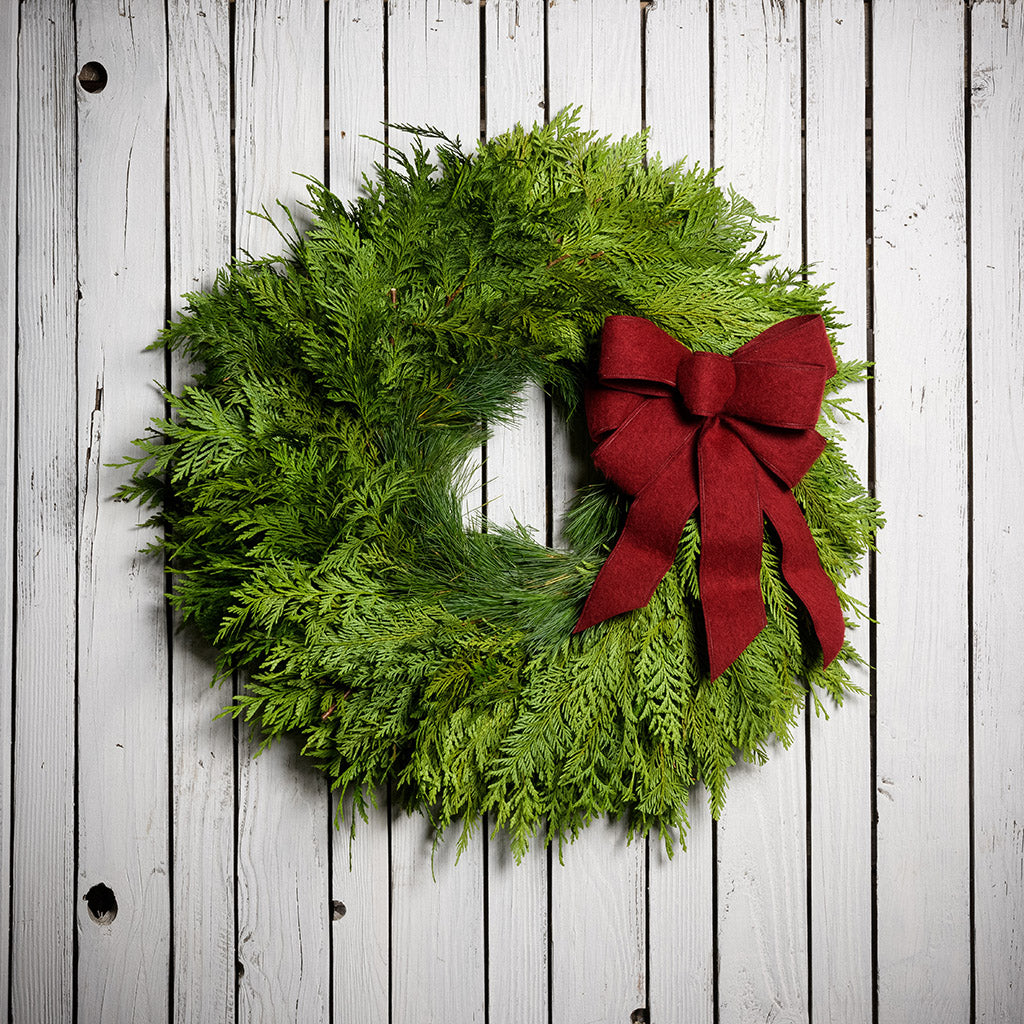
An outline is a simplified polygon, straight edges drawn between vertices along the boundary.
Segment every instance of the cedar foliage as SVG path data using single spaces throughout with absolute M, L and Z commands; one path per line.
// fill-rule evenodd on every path
M 624 519 L 626 500 L 606 483 L 584 488 L 567 514 L 568 552 L 547 549 L 525 530 L 465 525 L 460 503 L 468 454 L 486 439 L 484 426 L 515 417 L 519 390 L 530 380 L 546 388 L 568 418 L 580 415 L 579 392 L 607 314 L 644 315 L 692 348 L 727 353 L 783 317 L 821 312 L 831 332 L 839 325 L 821 287 L 799 272 L 774 269 L 759 248 L 765 218 L 699 166 L 662 166 L 639 136 L 613 143 L 580 130 L 569 111 L 546 126 L 511 131 L 469 153 L 434 129 L 416 129 L 411 156 L 394 149 L 350 209 L 314 180 L 307 185 L 313 225 L 278 258 L 234 262 L 165 329 L 161 344 L 188 354 L 198 375 L 180 394 L 166 394 L 172 417 L 152 423 L 120 496 L 154 506 L 178 610 L 218 646 L 220 675 L 244 669 L 249 683 L 230 710 L 259 727 L 266 742 L 296 732 L 306 754 L 361 806 L 385 782 L 406 806 L 426 808 L 439 832 L 460 819 L 464 843 L 484 811 L 520 856 L 532 837 L 567 839 L 596 815 L 621 815 L 631 836 L 656 828 L 669 846 L 685 836 L 688 793 L 702 779 L 717 816 L 736 757 L 762 762 L 772 737 L 787 745 L 807 691 L 841 700 L 852 686 L 841 661 L 858 659 L 850 644 L 827 670 L 800 606 L 781 577 L 776 541 L 766 528 L 762 580 L 769 625 L 723 677 L 708 680 L 698 594 L 699 531 L 688 522 L 675 563 L 646 608 L 569 637 L 579 609 Z M 795 491 L 846 610 L 854 603 L 843 589 L 879 526 L 879 510 L 833 442 Z M 826 393 L 820 428 L 830 439 L 843 412 L 842 386 L 864 377 L 865 364 L 841 360 Z

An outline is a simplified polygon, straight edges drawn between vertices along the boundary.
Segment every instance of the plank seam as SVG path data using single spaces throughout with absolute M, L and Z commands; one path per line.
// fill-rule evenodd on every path
M 18 359 L 19 323 L 17 303 L 12 301 L 11 369 L 12 383 L 9 390 L 12 395 L 11 422 L 13 427 L 10 447 L 11 467 L 11 492 L 8 498 L 11 514 L 10 548 L 11 570 L 8 592 L 10 603 L 11 656 L 10 663 L 10 700 L 8 705 L 10 748 L 8 754 L 8 780 L 9 784 L 7 878 L 0 881 L 6 887 L 7 905 L 7 944 L 6 1017 L 8 1024 L 13 1024 L 14 904 L 15 813 L 14 784 L 15 770 L 17 679 L 18 566 L 19 486 L 18 460 L 19 440 L 19 392 Z M 13 286 L 12 300 L 19 294 L 20 233 L 17 229 L 19 172 L 21 151 L 20 143 L 21 111 L 19 81 L 21 76 L 15 75 L 14 86 L 18 93 L 14 101 L 15 121 L 13 137 L 15 194 L 10 200 L 15 222 L 12 279 Z M 19 4 L 15 40 L 21 40 L 21 8 Z M 17 48 L 20 64 L 20 44 Z
M 327 930 L 327 982 L 326 986 L 327 1018 L 330 1024 L 334 1024 L 336 996 L 334 980 L 335 947 L 334 908 L 334 886 L 335 874 L 334 835 L 339 829 L 342 811 L 341 797 L 338 798 L 337 811 L 332 815 L 332 790 L 328 786 L 326 796 L 326 833 L 325 912 L 329 923 Z M 322 181 L 327 188 L 331 188 L 331 117 L 330 94 L 331 66 L 331 35 L 330 0 L 325 0 L 325 12 L 323 16 L 323 99 L 324 139 L 322 172 Z M 353 826 L 355 822 L 355 809 L 353 805 Z
M 167 811 L 168 819 L 166 852 L 168 900 L 168 970 L 167 1009 L 168 1021 L 173 1020 L 176 1000 L 177 967 L 176 963 L 175 856 L 176 845 L 174 727 L 175 679 L 173 610 L 165 596 L 164 601 L 164 626 L 166 634 L 167 712 L 166 747 L 167 765 Z M 164 0 L 164 59 L 165 69 L 163 171 L 164 175 L 164 323 L 170 319 L 171 311 L 171 188 L 171 53 L 169 0 Z M 166 348 L 163 355 L 164 380 L 172 381 L 171 353 Z M 169 420 L 171 413 L 169 403 L 164 399 L 163 416 Z M 169 567 L 166 552 L 162 561 L 165 574 Z
M 75 697 L 73 716 L 73 829 L 74 835 L 72 859 L 73 865 L 73 878 L 71 888 L 73 905 L 72 920 L 72 991 L 71 996 L 72 1024 L 79 1024 L 79 965 L 80 949 L 77 896 L 79 876 L 81 868 L 80 845 L 81 826 L 79 805 L 80 791 L 80 657 L 81 627 L 78 603 L 81 573 L 81 477 L 77 455 L 80 450 L 80 416 L 75 416 L 75 551 L 74 555 L 76 599 L 74 639 L 74 675 L 73 690 Z M 79 389 L 80 302 L 79 172 L 77 168 L 74 177 L 74 196 L 72 202 L 75 234 L 74 247 L 74 266 L 78 300 L 75 304 L 74 343 L 75 358 L 74 379 L 74 391 L 77 397 Z M 80 147 L 80 121 L 78 97 L 76 90 L 73 147 L 78 168 Z M 79 45 L 77 12 L 72 19 L 72 33 L 75 67 L 77 67 Z
M 973 483 L 974 479 L 974 402 L 972 342 L 973 338 L 972 195 L 972 82 L 973 64 L 972 41 L 972 3 L 966 0 L 963 13 L 964 41 L 963 92 L 965 189 L 964 196 L 965 250 L 965 394 L 967 522 L 966 555 L 967 651 L 968 864 L 969 990 L 969 1021 L 974 1024 L 977 1017 L 976 883 L 975 757 L 975 638 L 974 591 L 975 509 Z
M 331 132 L 330 83 L 331 65 L 330 28 L 331 22 L 329 5 L 331 0 L 325 0 L 325 12 L 323 18 L 323 102 L 324 124 L 323 184 L 330 190 L 331 184 L 330 172 L 331 166 L 330 154 L 331 146 Z M 329 1019 L 333 1021 L 333 995 L 329 1001 Z M 330 942 L 328 948 L 333 948 Z
M 232 826 L 233 832 L 232 855 L 232 868 L 233 960 L 233 1000 L 232 1013 L 235 1024 L 239 1021 L 240 984 L 243 967 L 240 958 L 240 890 L 239 884 L 240 848 L 239 836 L 241 795 L 239 762 L 240 754 L 239 720 L 232 718 Z M 237 257 L 238 247 L 237 221 L 238 213 L 237 184 L 237 142 L 236 35 L 237 5 L 232 3 L 228 7 L 229 151 L 229 191 L 230 251 L 233 259 Z M 241 681 L 237 672 L 233 672 L 231 678 L 232 694 L 237 697 Z M 231 957 L 225 967 L 232 972 Z
M 712 1024 L 721 1024 L 720 998 L 721 994 L 721 966 L 719 885 L 720 881 L 719 864 L 719 829 L 717 819 L 711 818 L 711 952 Z M 709 146 L 708 153 L 710 168 L 715 169 L 716 57 L 715 41 L 716 23 L 716 6 L 714 0 L 708 0 L 708 104 Z
M 812 732 L 808 701 L 804 700 L 803 719 L 805 808 L 805 921 L 808 940 L 806 946 L 807 1002 L 808 1024 L 814 1024 L 814 990 L 813 893 L 814 883 L 813 860 L 813 805 Z M 808 265 L 809 254 L 807 139 L 807 17 L 806 4 L 800 3 L 798 17 L 800 78 L 800 186 L 801 190 L 800 223 L 801 278 L 806 283 L 809 279 Z
M 873 11 L 870 0 L 864 0 L 865 99 L 865 235 L 866 257 L 865 307 L 866 329 L 866 360 L 872 368 L 867 381 L 867 490 L 872 497 L 876 497 L 876 395 L 874 367 L 875 355 L 874 328 L 875 258 L 874 252 L 873 83 L 874 64 L 873 45 Z M 878 796 L 877 789 L 878 761 L 877 722 L 877 552 L 872 548 L 867 554 L 869 611 L 868 632 L 869 660 L 869 780 L 871 876 L 870 884 L 871 1004 L 872 1023 L 878 1024 L 879 1018 L 878 868 Z

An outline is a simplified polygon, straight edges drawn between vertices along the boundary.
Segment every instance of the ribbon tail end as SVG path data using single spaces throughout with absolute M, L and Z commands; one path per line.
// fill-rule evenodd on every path
M 726 628 L 720 626 L 716 631 L 713 642 L 708 643 L 709 675 L 713 682 L 733 665 L 740 656 L 766 627 L 767 619 L 762 605 L 759 615 L 751 616 L 745 628 L 741 625 L 738 629 L 734 628 L 731 632 Z M 711 628 L 709 624 L 709 637 Z
M 828 667 L 838 656 L 842 649 L 844 638 L 844 626 L 841 625 L 836 633 L 823 638 L 819 638 L 822 645 L 823 659 L 823 667 Z
M 634 610 L 638 605 L 631 605 L 626 607 L 618 606 L 602 609 L 595 607 L 599 602 L 592 602 L 588 600 L 585 604 L 577 621 L 570 634 L 574 636 L 583 633 L 588 629 L 619 614 Z

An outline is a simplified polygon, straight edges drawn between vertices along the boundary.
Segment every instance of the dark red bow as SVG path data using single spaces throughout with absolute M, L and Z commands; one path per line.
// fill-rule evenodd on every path
M 612 315 L 604 321 L 598 384 L 585 398 L 590 435 L 598 443 L 593 462 L 633 499 L 621 537 L 597 576 L 573 633 L 615 615 L 645 606 L 674 559 L 686 520 L 700 507 L 701 549 L 699 579 L 712 679 L 721 674 L 766 626 L 760 583 L 764 513 L 770 519 L 782 544 L 781 572 L 810 615 L 827 666 L 838 653 L 843 643 L 844 620 L 834 585 L 822 569 L 813 537 L 791 491 L 824 449 L 826 441 L 816 430 L 825 384 L 837 369 L 821 316 L 799 316 L 778 323 L 746 343 L 731 356 L 691 351 L 645 318 Z

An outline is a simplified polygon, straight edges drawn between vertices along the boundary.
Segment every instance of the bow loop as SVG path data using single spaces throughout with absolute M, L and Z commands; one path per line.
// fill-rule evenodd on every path
M 702 548 L 699 578 L 712 678 L 719 676 L 764 628 L 766 620 L 759 579 L 764 514 L 768 515 L 783 545 L 782 573 L 807 608 L 828 664 L 841 648 L 845 625 L 835 588 L 821 567 L 814 541 L 790 488 L 802 478 L 826 445 L 815 429 L 826 381 L 835 371 L 834 358 L 821 317 L 794 317 L 765 330 L 730 356 L 692 351 L 645 318 L 615 316 L 605 321 L 598 375 L 600 384 L 586 394 L 588 426 L 595 442 L 594 463 L 633 499 L 623 532 L 596 579 L 573 633 L 621 613 L 644 606 L 673 562 L 685 523 L 699 506 Z

